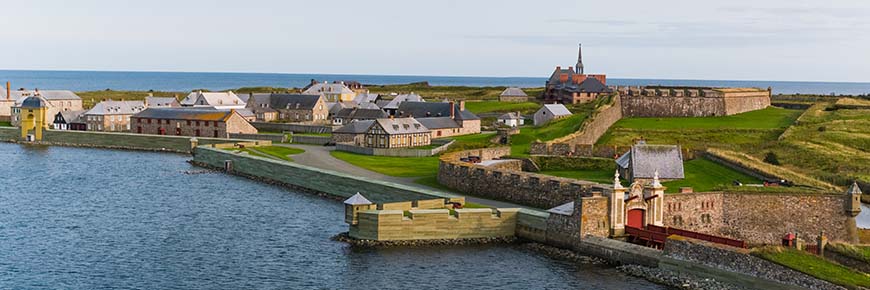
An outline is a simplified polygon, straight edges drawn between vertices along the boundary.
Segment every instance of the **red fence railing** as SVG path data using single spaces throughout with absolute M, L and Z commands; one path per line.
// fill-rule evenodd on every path
M 696 232 L 685 230 L 669 227 L 664 227 L 652 225 L 647 225 L 646 229 L 641 229 L 629 227 L 626 228 L 626 233 L 633 236 L 632 232 L 645 237 L 650 236 L 654 234 L 658 236 L 665 236 L 661 241 L 662 245 L 669 235 L 677 235 L 700 240 L 742 248 L 747 248 L 747 245 L 745 241 L 722 237 Z M 632 229 L 631 232 L 627 229 Z

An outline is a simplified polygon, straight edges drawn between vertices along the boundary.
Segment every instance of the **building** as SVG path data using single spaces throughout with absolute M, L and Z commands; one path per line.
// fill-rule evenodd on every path
M 329 111 L 323 95 L 318 94 L 314 95 L 304 94 L 269 94 L 267 95 L 254 95 L 252 104 L 249 104 L 248 109 L 252 110 L 257 117 L 258 121 L 268 122 L 269 121 L 275 121 L 299 123 L 303 122 L 308 123 L 328 123 Z M 271 120 L 270 115 L 276 118 Z
M 535 126 L 540 126 L 545 124 L 553 120 L 569 117 L 573 114 L 563 105 L 561 104 L 546 104 L 534 114 L 533 121 Z
M 524 102 L 528 101 L 528 95 L 521 89 L 517 87 L 511 87 L 504 90 L 499 96 L 499 101 L 504 102 Z
M 454 102 L 402 102 L 397 109 L 396 117 L 401 118 L 412 117 L 431 130 L 432 138 L 439 138 L 480 133 L 480 118 L 466 109 L 464 101 Z
M 372 93 L 358 93 L 356 97 L 354 98 L 353 102 L 359 107 L 372 107 L 379 108 L 376 104 L 381 98 L 380 94 Z
M 322 83 L 317 83 L 309 85 L 303 92 L 303 94 L 314 95 L 324 95 L 325 101 L 332 102 L 352 102 L 358 93 L 353 90 L 344 83 L 345 82 L 329 83 L 325 81 Z
M 155 97 L 151 94 L 144 99 L 145 106 L 149 108 L 172 108 L 181 106 L 177 99 L 173 97 Z
M 27 97 L 21 100 L 20 104 L 14 108 L 20 115 L 19 119 L 19 124 L 21 131 L 21 138 L 30 141 L 37 141 L 42 140 L 43 130 L 48 128 L 47 112 L 49 107 L 49 102 L 41 96 L 37 94 L 37 95 Z
M 81 98 L 71 91 L 65 90 L 39 90 L 37 89 L 32 91 L 26 90 L 10 91 L 7 83 L 7 90 L 0 98 L 0 115 L 0 119 L 8 119 L 13 126 L 19 126 L 21 120 L 20 111 L 17 109 L 26 98 L 32 96 L 38 96 L 46 101 L 46 113 L 49 118 L 55 116 L 59 111 L 82 110 L 82 102 Z
M 497 118 L 497 122 L 506 126 L 511 127 L 518 127 L 524 125 L 524 119 L 520 112 L 509 112 L 511 113 L 506 113 L 502 115 Z
M 541 97 L 546 103 L 555 102 L 569 104 L 585 103 L 596 99 L 599 95 L 608 94 L 612 92 L 606 85 L 606 75 L 602 74 L 585 74 L 582 59 L 582 49 L 578 47 L 578 58 L 576 67 L 569 67 L 565 69 L 558 65 L 545 84 L 545 90 Z
M 336 143 L 341 143 L 372 148 L 405 148 L 431 145 L 431 133 L 429 129 L 413 118 L 380 118 L 382 119 L 360 121 L 352 122 L 332 132 Z
M 187 107 L 213 107 L 219 109 L 242 109 L 246 107 L 246 103 L 234 93 L 232 91 L 222 92 L 206 92 L 198 91 L 191 93 L 180 102 L 181 105 Z
M 146 109 L 145 101 L 119 101 L 108 100 L 97 103 L 94 107 L 82 114 L 81 118 L 86 123 L 86 130 L 91 131 L 122 132 L 130 131 L 131 126 L 130 122 L 130 118 L 134 115 Z
M 378 106 L 385 111 L 391 116 L 398 116 L 399 107 L 402 103 L 409 102 L 425 102 L 425 99 L 421 96 L 412 92 L 408 94 L 402 94 L 396 95 L 393 99 L 389 100 L 382 100 L 377 102 Z
M 229 134 L 256 134 L 257 130 L 234 109 L 226 110 L 219 110 L 211 108 L 149 108 L 132 116 L 131 123 L 135 128 L 134 132 L 142 134 L 167 135 L 225 138 L 229 138 Z
M 675 180 L 684 178 L 683 160 L 680 147 L 677 145 L 657 145 L 647 144 L 642 141 L 637 144 L 633 145 L 629 151 L 616 159 L 617 169 L 620 175 L 625 177 L 629 182 L 642 181 L 648 181 L 656 177 L 662 180 Z
M 343 108 L 333 116 L 332 121 L 332 125 L 342 125 L 350 123 L 355 121 L 368 120 L 372 120 L 384 118 L 389 118 L 388 114 L 382 110 L 378 108 L 370 109 L 372 108 Z
M 68 130 L 83 131 L 87 130 L 87 125 L 85 121 L 82 116 L 87 110 L 77 110 L 75 111 L 63 111 L 58 113 L 54 116 L 54 120 L 52 125 L 52 129 L 57 130 Z

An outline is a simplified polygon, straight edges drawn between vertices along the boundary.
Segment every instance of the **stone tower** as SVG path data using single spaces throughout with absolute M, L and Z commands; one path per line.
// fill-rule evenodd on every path
M 584 74 L 584 69 L 582 61 L 582 43 L 580 44 L 578 44 L 578 59 L 575 68 L 575 73 L 578 74 Z
M 846 212 L 855 218 L 861 211 L 861 198 L 862 192 L 858 186 L 857 182 L 853 182 L 853 184 L 848 188 L 847 193 L 849 200 L 847 203 Z
M 363 210 L 367 210 L 371 209 L 375 205 L 358 192 L 343 202 L 345 206 L 345 222 L 352 226 L 358 224 L 358 213 Z

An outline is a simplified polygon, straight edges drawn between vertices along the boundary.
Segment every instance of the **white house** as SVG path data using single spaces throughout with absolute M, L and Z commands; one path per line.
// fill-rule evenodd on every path
M 223 92 L 206 92 L 199 91 L 191 93 L 181 101 L 180 105 L 187 107 L 212 107 L 223 110 L 230 109 L 244 109 L 246 106 L 246 102 L 244 101 L 231 91 Z
M 568 117 L 572 115 L 572 114 L 564 105 L 560 104 L 546 104 L 535 113 L 533 118 L 535 126 L 539 126 L 547 123 L 553 120 Z
M 498 123 L 503 124 L 510 127 L 516 127 L 524 125 L 524 119 L 522 115 L 518 112 L 509 112 L 511 113 L 506 113 L 498 117 L 497 120 Z

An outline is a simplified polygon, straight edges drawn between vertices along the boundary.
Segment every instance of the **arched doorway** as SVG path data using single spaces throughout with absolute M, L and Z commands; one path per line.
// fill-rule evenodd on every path
M 645 212 L 643 209 L 632 209 L 628 211 L 627 216 L 627 225 L 628 227 L 639 228 L 643 228 L 644 224 Z

